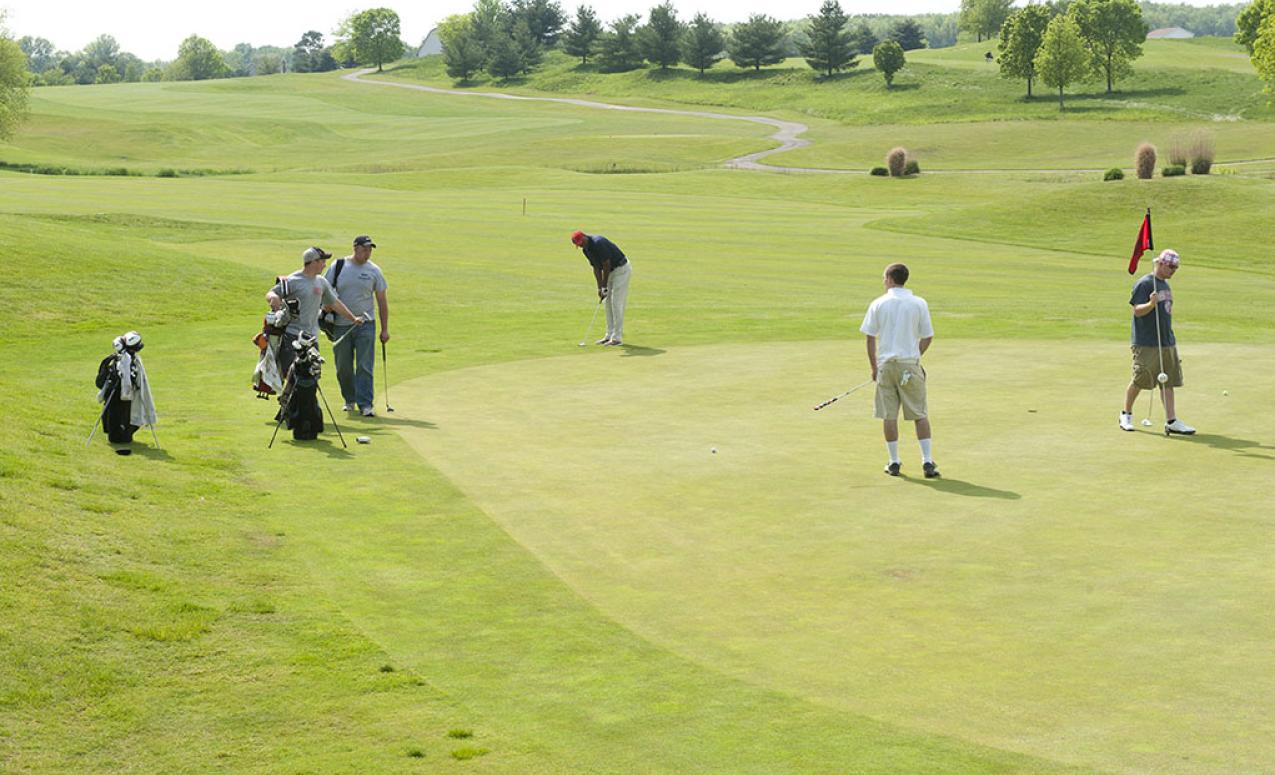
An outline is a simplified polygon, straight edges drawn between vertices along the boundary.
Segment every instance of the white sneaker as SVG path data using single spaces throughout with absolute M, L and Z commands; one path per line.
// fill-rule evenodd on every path
M 1134 431 L 1135 429 L 1131 414 L 1121 411 L 1119 418 L 1119 426 L 1122 431 Z
M 1166 435 L 1170 434 L 1191 435 L 1196 434 L 1196 429 L 1183 423 L 1180 419 L 1176 419 L 1165 425 L 1165 431 Z
M 609 345 L 611 342 L 609 335 L 600 339 L 595 342 L 596 345 Z
M 360 411 L 361 416 L 366 417 L 375 417 L 376 415 L 374 409 L 370 406 L 366 407 L 363 407 Z

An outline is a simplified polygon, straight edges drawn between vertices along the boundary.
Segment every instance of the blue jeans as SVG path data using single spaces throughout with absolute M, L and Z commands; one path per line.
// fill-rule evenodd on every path
M 369 322 L 359 327 L 333 348 L 337 376 L 344 403 L 364 408 L 373 406 L 376 329 L 375 323 Z M 334 333 L 338 339 L 348 332 L 352 326 L 339 326 Z

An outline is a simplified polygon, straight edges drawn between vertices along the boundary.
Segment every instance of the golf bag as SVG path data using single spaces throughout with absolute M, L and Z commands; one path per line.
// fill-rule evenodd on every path
M 273 395 L 282 394 L 284 389 L 284 380 L 281 375 L 280 360 L 279 356 L 285 339 L 287 326 L 299 316 L 299 301 L 294 297 L 288 296 L 289 291 L 287 277 L 276 278 L 285 295 L 284 305 L 280 310 L 268 312 L 264 317 L 262 330 L 254 336 L 253 342 L 259 349 L 258 360 L 252 379 L 252 387 L 257 393 L 257 398 L 266 399 Z
M 143 425 L 153 426 L 157 419 L 145 369 L 139 354 L 144 345 L 138 333 L 131 331 L 113 340 L 114 352 L 100 362 L 95 384 L 99 390 L 98 400 L 104 404 L 101 419 L 111 443 L 132 443 L 135 432 Z
M 285 409 L 287 427 L 292 430 L 295 440 L 314 440 L 324 429 L 323 411 L 317 399 L 318 381 L 321 376 L 322 359 L 317 348 L 317 339 L 301 333 L 296 339 L 287 343 L 296 353 L 290 371 L 286 394 L 287 400 Z

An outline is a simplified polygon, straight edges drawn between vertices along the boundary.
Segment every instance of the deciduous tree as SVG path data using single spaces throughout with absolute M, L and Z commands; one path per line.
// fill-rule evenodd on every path
M 906 62 L 904 50 L 898 41 L 892 39 L 879 42 L 873 51 L 873 63 L 875 68 L 882 73 L 888 88 L 892 87 L 894 75 L 905 66 Z
M 1025 79 L 1027 84 L 1027 98 L 1032 98 L 1032 85 L 1036 77 L 1035 57 L 1051 18 L 1050 10 L 1042 5 L 1032 4 L 1015 11 L 1001 28 L 998 62 L 1001 76 L 1008 79 Z
M 960 29 L 975 33 L 979 43 L 985 38 L 991 39 L 997 36 L 1012 10 L 1012 0 L 962 0 L 959 22 Z
M 1241 11 L 1235 21 L 1236 27 L 1234 35 L 1234 40 L 1247 49 L 1250 55 L 1254 53 L 1256 40 L 1265 20 L 1275 14 L 1275 0 L 1254 0 Z
M 1269 14 L 1265 19 L 1255 39 L 1252 61 L 1259 75 L 1266 83 L 1266 92 L 1275 98 L 1275 14 Z
M 1131 62 L 1142 55 L 1142 43 L 1146 38 L 1148 30 L 1139 7 L 1133 0 L 1074 0 L 1067 13 L 1074 19 L 1082 39 L 1090 55 L 1094 72 L 1105 77 L 1107 94 L 1112 93 L 1115 79 L 1132 73 Z
M 811 68 L 823 72 L 828 76 L 843 69 L 850 69 L 857 65 L 857 51 L 853 35 L 846 27 L 848 19 L 837 0 L 825 0 L 818 15 L 812 18 L 808 33 L 808 43 L 802 47 L 802 53 Z
M 17 43 L 6 37 L 0 35 L 0 139 L 10 138 L 18 124 L 26 118 L 29 90 L 29 79 L 27 65 L 27 57 Z M 3 14 L 0 12 L 0 32 L 2 32 Z
M 351 16 L 342 27 L 350 53 L 357 62 L 364 65 L 376 65 L 378 72 L 382 71 L 384 63 L 395 61 L 403 55 L 404 49 L 400 34 L 400 20 L 396 12 L 387 8 L 375 8 L 359 12 Z
M 18 40 L 19 47 L 28 58 L 28 69 L 34 73 L 43 73 L 56 65 L 58 61 L 55 56 L 55 49 L 52 43 L 46 39 L 37 37 L 26 36 Z
M 753 14 L 746 22 L 736 25 L 732 31 L 727 43 L 728 54 L 736 66 L 743 68 L 751 67 L 757 72 L 763 66 L 777 64 L 785 60 L 785 32 L 782 23 L 767 15 Z
M 228 70 L 221 52 L 208 40 L 196 35 L 191 35 L 179 45 L 177 59 L 169 66 L 168 77 L 172 80 L 200 80 L 222 78 L 228 76 Z
M 1064 91 L 1066 86 L 1082 79 L 1090 72 L 1089 58 L 1077 25 L 1070 15 L 1059 15 L 1050 21 L 1034 61 L 1035 70 L 1038 76 L 1047 86 L 1058 89 L 1060 111 L 1064 109 Z

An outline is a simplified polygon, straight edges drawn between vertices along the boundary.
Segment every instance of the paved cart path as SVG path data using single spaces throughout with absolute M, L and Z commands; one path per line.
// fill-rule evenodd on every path
M 521 101 L 558 103 L 588 108 L 694 117 L 716 120 L 743 121 L 766 125 L 777 130 L 769 137 L 778 142 L 780 146 L 727 160 L 723 165 L 728 168 L 774 172 L 817 174 L 867 174 L 860 170 L 777 166 L 760 163 L 763 158 L 812 145 L 812 141 L 800 137 L 808 130 L 808 126 L 799 122 L 754 115 L 741 115 L 702 111 L 632 106 L 572 98 L 524 96 L 505 93 L 466 91 L 415 84 L 369 79 L 362 77 L 374 72 L 370 67 L 342 76 L 345 80 L 357 83 L 408 89 L 436 94 Z M 1013 174 L 1018 173 L 1059 174 L 1103 172 L 1103 169 L 995 169 L 927 170 L 927 174 Z M 1272 159 L 1264 158 L 1227 163 L 1238 165 L 1265 163 Z

